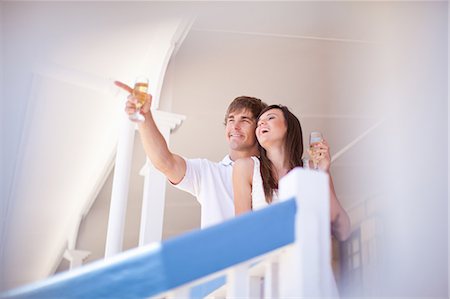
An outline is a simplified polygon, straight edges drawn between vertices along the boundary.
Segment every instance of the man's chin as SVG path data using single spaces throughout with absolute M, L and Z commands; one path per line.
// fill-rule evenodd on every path
M 244 152 L 251 152 L 258 148 L 257 145 L 251 146 L 247 144 L 237 143 L 229 143 L 229 149 L 233 151 Z
M 241 144 L 234 142 L 229 142 L 229 149 L 234 150 L 241 150 L 239 149 L 243 146 Z

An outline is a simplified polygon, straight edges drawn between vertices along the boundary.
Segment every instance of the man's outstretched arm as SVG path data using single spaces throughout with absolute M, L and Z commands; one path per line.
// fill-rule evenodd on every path
M 138 124 L 141 140 L 146 154 L 154 166 L 160 171 L 174 184 L 178 184 L 183 178 L 186 172 L 186 163 L 184 159 L 178 155 L 171 152 L 164 138 L 157 127 L 150 109 L 152 100 L 152 96 L 148 93 L 148 97 L 145 103 L 140 109 L 145 118 L 145 121 Z M 132 94 L 133 89 L 129 86 L 116 80 L 115 85 L 130 93 L 126 105 L 125 112 L 129 115 L 135 113 L 137 109 L 136 107 L 137 99 Z

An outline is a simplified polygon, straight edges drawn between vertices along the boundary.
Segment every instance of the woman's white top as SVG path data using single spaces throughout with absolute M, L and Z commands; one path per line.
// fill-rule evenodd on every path
M 254 163 L 253 175 L 252 184 L 252 210 L 258 210 L 265 207 L 269 205 L 266 201 L 263 187 L 263 183 L 260 170 L 260 161 L 257 157 L 253 156 L 251 157 Z M 273 195 L 272 203 L 274 203 L 278 201 L 277 193 L 275 191 Z

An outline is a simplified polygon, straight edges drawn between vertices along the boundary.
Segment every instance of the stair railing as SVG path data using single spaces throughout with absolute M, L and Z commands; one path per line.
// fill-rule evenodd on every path
M 328 175 L 319 172 L 297 168 L 292 171 L 280 181 L 280 198 L 286 199 L 263 209 L 245 214 L 220 224 L 201 230 L 190 232 L 175 238 L 130 250 L 104 260 L 85 265 L 72 271 L 58 274 L 45 280 L 3 293 L 1 298 L 195 298 L 203 297 L 212 298 L 326 298 L 338 296 L 331 268 Z M 209 286 L 205 282 L 216 284 L 204 293 L 198 292 L 199 287 Z

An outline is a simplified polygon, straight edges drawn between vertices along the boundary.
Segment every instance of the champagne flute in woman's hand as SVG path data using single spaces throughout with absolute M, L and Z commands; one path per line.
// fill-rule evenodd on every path
M 313 162 L 313 168 L 316 169 L 318 168 L 318 164 L 320 160 L 320 153 L 317 153 L 316 149 L 315 151 L 315 145 L 323 141 L 323 137 L 321 132 L 315 131 L 310 133 L 309 142 L 309 155 Z

